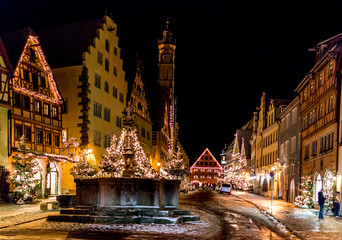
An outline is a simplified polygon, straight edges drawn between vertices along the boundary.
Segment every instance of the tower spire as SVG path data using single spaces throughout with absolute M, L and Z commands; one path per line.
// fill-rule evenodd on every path
M 172 34 L 169 29 L 169 23 L 170 25 L 169 17 L 167 17 L 166 22 L 166 26 L 164 31 L 163 32 L 163 37 L 160 41 L 159 39 L 159 44 L 175 44 L 175 40 L 173 39 L 172 38 Z

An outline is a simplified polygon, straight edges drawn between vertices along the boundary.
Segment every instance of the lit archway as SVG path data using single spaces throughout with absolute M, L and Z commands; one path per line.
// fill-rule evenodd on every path
M 314 197 L 315 201 L 318 201 L 318 193 L 323 187 L 323 182 L 320 174 L 318 173 L 316 173 L 315 182 L 314 193 Z
M 289 202 L 293 203 L 295 199 L 295 181 L 296 180 L 292 179 L 290 184 L 289 195 Z

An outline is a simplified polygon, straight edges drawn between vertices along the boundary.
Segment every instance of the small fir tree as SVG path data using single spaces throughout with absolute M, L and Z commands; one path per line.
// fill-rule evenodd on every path
M 314 204 L 313 195 L 313 184 L 312 180 L 310 176 L 306 176 L 308 177 L 302 177 L 302 180 L 301 187 L 299 190 L 300 194 L 295 198 L 295 200 L 294 204 L 302 208 L 312 208 Z
M 123 152 L 123 147 L 124 133 L 122 133 L 119 142 L 114 134 L 112 137 L 111 142 L 110 148 L 109 146 L 106 150 L 106 152 L 103 156 L 103 160 L 101 161 L 100 168 L 103 173 L 107 174 L 111 174 L 112 176 L 116 175 L 124 170 L 124 164 L 122 152 Z
M 13 155 L 14 160 L 12 164 L 14 170 L 10 180 L 14 186 L 14 202 L 22 201 L 26 202 L 30 202 L 34 201 L 35 197 L 34 189 L 40 180 L 34 179 L 34 176 L 37 172 L 37 168 L 38 162 L 34 160 L 36 156 L 28 151 L 30 150 L 25 147 L 25 141 L 23 135 L 20 139 L 18 151 L 20 153 L 14 156 Z
M 70 169 L 70 174 L 74 176 L 75 177 L 94 177 L 99 172 L 97 166 L 93 165 L 89 162 L 89 154 L 87 150 L 86 149 L 82 149 L 80 152 L 80 154 L 78 156 L 78 161 L 74 166 L 74 167 Z
M 175 158 L 168 159 L 165 166 L 164 165 L 164 170 L 167 174 L 167 177 L 173 179 L 183 179 L 189 175 L 189 170 L 187 165 L 181 156 L 180 148 L 178 146 L 178 150 Z

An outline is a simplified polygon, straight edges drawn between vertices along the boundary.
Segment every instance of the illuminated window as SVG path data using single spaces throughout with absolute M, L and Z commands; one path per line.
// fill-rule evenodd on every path
M 318 119 L 321 119 L 323 115 L 323 104 L 320 104 L 319 106 Z
M 330 77 L 333 73 L 333 69 L 334 65 L 333 62 L 330 62 L 329 65 L 329 75 Z
M 39 101 L 35 101 L 35 112 L 37 113 L 41 113 L 41 102 Z
M 329 101 L 328 110 L 329 114 L 332 110 L 333 108 L 333 96 L 330 96 Z
M 52 108 L 52 117 L 54 118 L 58 118 L 58 108 L 54 106 Z
M 45 115 L 49 116 L 50 114 L 50 105 L 45 103 L 44 102 L 44 107 L 43 111 L 44 115 Z
M 318 84 L 319 88 L 323 83 L 323 73 L 321 73 L 319 75 Z

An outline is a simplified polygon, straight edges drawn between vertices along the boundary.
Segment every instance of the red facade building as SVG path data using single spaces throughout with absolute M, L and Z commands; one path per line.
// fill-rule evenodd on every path
M 213 184 L 213 183 L 217 184 L 217 179 L 222 176 L 223 170 L 221 166 L 217 160 L 215 158 L 208 148 L 205 149 L 205 150 L 192 166 L 191 165 L 190 172 L 190 181 L 192 182 L 207 183 Z

